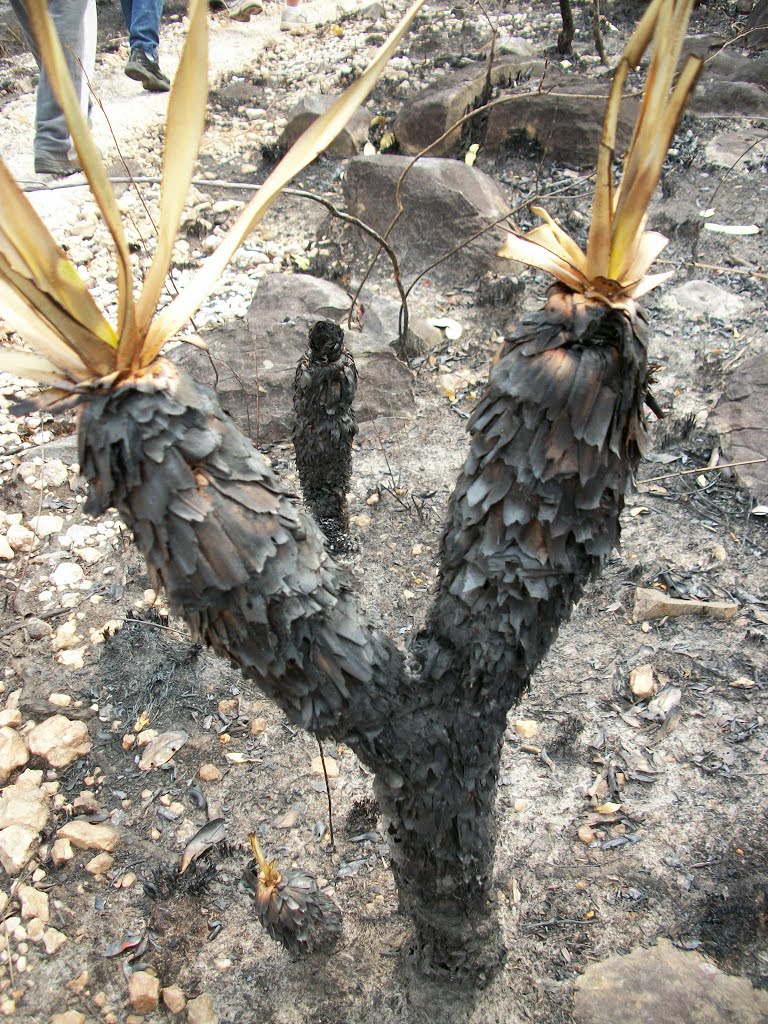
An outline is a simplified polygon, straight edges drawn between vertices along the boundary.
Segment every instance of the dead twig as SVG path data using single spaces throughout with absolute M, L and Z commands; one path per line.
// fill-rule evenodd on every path
M 329 781 L 325 759 L 321 741 L 317 739 L 325 782 L 328 805 L 328 817 L 330 845 L 331 852 L 335 850 L 335 841 L 333 823 L 333 817 L 332 800 L 330 790 Z
M 644 479 L 638 481 L 638 485 L 694 474 L 701 474 L 711 472 L 715 472 L 725 469 L 736 468 L 741 466 L 757 464 L 768 462 L 768 457 L 762 457 L 753 459 L 721 464 L 711 467 L 702 467 L 684 470 Z

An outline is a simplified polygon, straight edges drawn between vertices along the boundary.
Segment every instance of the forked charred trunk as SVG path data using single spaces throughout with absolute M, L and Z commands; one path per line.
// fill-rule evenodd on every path
M 401 905 L 415 921 L 414 949 L 426 970 L 480 982 L 496 970 L 504 955 L 492 899 L 496 786 L 506 715 L 584 588 L 619 538 L 618 517 L 643 437 L 642 403 L 646 381 L 643 323 L 632 324 L 620 313 L 587 304 L 557 285 L 544 311 L 526 319 L 506 343 L 491 373 L 489 387 L 471 421 L 471 450 L 452 499 L 442 545 L 440 582 L 433 610 L 417 644 L 421 673 L 410 679 L 399 651 L 361 618 L 314 523 L 210 395 L 170 364 L 159 360 L 144 377 L 92 398 L 82 416 L 80 438 L 80 467 L 91 485 L 86 510 L 96 515 L 113 505 L 134 532 L 156 587 L 165 587 L 172 609 L 186 619 L 193 633 L 235 664 L 300 725 L 349 744 L 376 775 L 376 788 L 386 820 Z
M 347 495 L 351 483 L 352 445 L 358 429 L 352 405 L 357 388 L 357 373 L 352 354 L 344 347 L 344 333 L 341 327 L 332 321 L 317 321 L 309 331 L 309 347 L 298 364 L 294 380 L 293 402 L 294 410 L 293 439 L 298 473 L 304 497 L 317 523 L 325 535 L 331 550 L 337 552 L 347 550 L 349 529 Z

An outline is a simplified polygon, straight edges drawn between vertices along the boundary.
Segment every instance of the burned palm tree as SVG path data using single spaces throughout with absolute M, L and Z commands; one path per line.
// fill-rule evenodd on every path
M 80 405 L 80 464 L 89 485 L 87 510 L 96 515 L 113 505 L 134 534 L 154 582 L 196 637 L 227 658 L 303 727 L 349 744 L 374 773 L 402 907 L 415 923 L 411 950 L 426 971 L 480 983 L 498 967 L 504 953 L 493 905 L 494 801 L 506 715 L 575 602 L 616 541 L 623 498 L 643 444 L 647 318 L 636 301 L 666 275 L 645 276 L 665 240 L 645 230 L 645 212 L 678 117 L 699 68 L 695 60 L 672 82 L 693 0 L 652 0 L 617 69 L 607 111 L 589 245 L 586 253 L 542 210 L 545 224 L 525 238 L 510 237 L 504 253 L 550 271 L 557 279 L 543 311 L 523 320 L 502 346 L 471 424 L 471 449 L 449 507 L 435 606 L 416 646 L 421 668 L 412 675 L 401 652 L 364 620 L 323 541 L 322 533 L 209 393 L 158 353 L 193 313 L 248 230 L 294 172 L 324 146 L 365 93 L 417 10 L 416 3 L 361 80 L 310 130 L 275 170 L 191 287 L 155 317 L 203 121 L 206 4 L 192 0 L 186 49 L 171 95 L 158 248 L 138 300 L 134 302 L 129 255 L 114 197 L 82 117 L 43 0 L 30 0 L 33 23 L 81 159 L 117 246 L 120 302 L 116 329 L 105 320 L 70 264 L 0 163 L 0 312 L 36 352 L 0 346 L 0 367 L 49 385 L 36 404 L 49 410 Z M 616 112 L 628 69 L 637 65 L 652 36 L 655 44 L 645 94 L 620 186 L 614 189 L 612 167 Z M 280 882 L 266 872 L 262 903 L 280 916 Z
M 352 444 L 358 428 L 352 406 L 357 388 L 357 372 L 353 357 L 344 345 L 344 332 L 338 324 L 324 320 L 315 323 L 309 333 L 309 347 L 298 364 L 294 380 L 293 398 L 294 412 L 293 437 L 297 468 L 305 500 L 326 537 L 331 551 L 344 551 L 348 544 L 348 517 L 347 494 L 350 486 L 352 463 Z
M 287 874 L 280 873 L 274 861 L 268 862 L 261 852 L 256 836 L 252 834 L 249 839 L 254 857 L 245 873 L 246 883 L 253 893 L 255 907 L 258 919 L 269 935 L 293 953 L 300 954 L 331 951 L 341 937 L 342 925 L 341 914 L 335 902 L 319 888 L 313 876 L 301 870 L 295 870 Z

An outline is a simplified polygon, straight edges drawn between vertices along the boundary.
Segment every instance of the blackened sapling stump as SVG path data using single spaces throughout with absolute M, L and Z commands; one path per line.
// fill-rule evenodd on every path
M 298 473 L 304 497 L 316 521 L 325 535 L 332 551 L 344 551 L 348 546 L 348 511 L 347 494 L 350 486 L 352 467 L 352 445 L 358 429 L 352 404 L 356 393 L 358 376 L 353 357 L 344 344 L 344 333 L 339 324 L 322 319 L 313 325 L 309 333 L 309 344 L 296 369 L 293 388 L 294 421 L 292 433 Z
M 491 371 L 488 387 L 470 422 L 471 447 L 450 503 L 440 551 L 440 573 L 434 605 L 415 647 L 414 672 L 395 645 L 364 620 L 314 521 L 208 392 L 158 353 L 196 308 L 201 296 L 186 290 L 154 320 L 176 229 L 166 230 L 138 303 L 133 298 L 129 256 L 116 207 L 69 81 L 44 0 L 29 0 L 41 51 L 58 54 L 52 77 L 115 239 L 121 286 L 117 332 L 108 324 L 0 160 L 0 298 L 40 353 L 0 347 L 0 366 L 49 386 L 37 403 L 49 410 L 80 405 L 79 462 L 89 487 L 86 508 L 94 516 L 116 507 L 144 555 L 155 589 L 165 588 L 171 609 L 186 620 L 193 635 L 235 664 L 301 727 L 348 744 L 374 773 L 402 909 L 413 918 L 413 956 L 425 972 L 465 982 L 487 980 L 503 961 L 504 950 L 493 902 L 496 788 L 506 716 L 592 576 L 598 572 L 619 536 L 619 514 L 645 439 L 643 408 L 648 381 L 646 317 L 637 300 L 666 276 L 647 273 L 666 240 L 645 229 L 645 213 L 678 118 L 701 65 L 692 57 L 671 87 L 693 0 L 652 0 L 615 73 L 601 144 L 592 224 L 586 253 L 542 210 L 543 225 L 524 237 L 510 236 L 503 253 L 546 270 L 557 279 L 543 310 L 525 318 L 504 342 Z M 339 923 L 305 879 L 278 879 L 264 866 L 259 912 L 279 936 L 307 926 L 307 949 L 332 940 Z M 207 4 L 191 0 L 189 60 L 186 48 L 169 103 L 169 134 L 189 123 L 191 103 L 201 132 L 205 102 L 197 65 L 207 37 Z M 629 69 L 636 66 L 655 32 L 654 55 L 620 189 L 613 184 L 613 141 L 621 91 Z M 283 898 L 294 883 L 307 902 L 296 921 L 282 916 Z M 173 180 L 190 181 L 196 152 L 184 135 L 185 169 Z M 162 199 L 165 216 L 181 217 L 176 184 Z M 328 142 L 339 124 L 326 114 Z M 398 28 L 402 32 L 419 8 L 416 4 Z

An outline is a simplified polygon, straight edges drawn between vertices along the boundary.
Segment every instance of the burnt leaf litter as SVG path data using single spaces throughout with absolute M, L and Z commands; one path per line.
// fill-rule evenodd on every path
M 665 410 L 623 520 L 623 549 L 586 593 L 534 680 L 531 695 L 510 715 L 500 777 L 497 888 L 511 958 L 487 1012 L 513 1004 L 540 1024 L 571 1021 L 572 982 L 590 962 L 669 936 L 683 950 L 700 950 L 727 971 L 768 986 L 767 921 L 768 845 L 764 795 L 768 764 L 765 687 L 768 628 L 768 524 L 720 452 L 717 438 L 701 429 L 698 403 L 710 407 L 735 353 L 713 351 L 733 333 L 713 326 L 693 362 L 673 358 L 661 374 L 660 400 Z M 94 749 L 57 773 L 64 800 L 42 834 L 43 889 L 62 895 L 58 926 L 74 934 L 78 920 L 94 991 L 105 990 L 114 1006 L 124 997 L 124 979 L 93 964 L 94 959 L 156 969 L 164 985 L 179 981 L 188 991 L 227 989 L 222 1022 L 265 1018 L 296 999 L 313 1021 L 421 1021 L 394 969 L 407 932 L 391 883 L 386 836 L 368 772 L 342 743 L 333 749 L 341 772 L 327 783 L 343 828 L 336 852 L 329 848 L 324 779 L 311 778 L 315 744 L 235 672 L 214 659 L 160 603 L 141 600 L 149 582 L 135 552 L 121 551 L 121 580 L 110 583 L 107 598 L 123 625 L 106 633 L 100 659 L 71 674 L 18 645 L 4 648 L 23 689 L 18 706 L 30 720 L 51 713 L 46 697 L 53 690 L 68 690 L 81 705 L 63 713 L 88 721 Z M 500 334 L 511 301 L 522 302 L 518 283 L 485 290 L 481 309 L 468 291 L 430 292 L 431 312 L 457 316 L 468 326 L 463 338 L 416 362 L 421 421 L 397 435 L 359 437 L 353 449 L 351 513 L 369 519 L 345 565 L 362 600 L 394 634 L 407 637 L 422 627 L 434 581 L 432 564 L 448 494 L 466 446 L 464 430 L 479 390 L 470 383 L 447 401 L 432 386 L 441 367 L 483 380 L 490 353 L 488 315 Z M 123 834 L 112 868 L 93 878 L 82 869 L 91 851 L 57 864 L 50 854 L 58 826 L 74 817 L 96 823 L 108 818 Z M 312 944 L 312 900 L 331 897 L 345 910 L 325 967 L 294 965 L 255 925 L 259 915 L 289 950 Z M 633 595 L 642 586 L 679 600 L 736 602 L 739 613 L 730 621 L 673 618 L 632 622 Z M 490 172 L 514 180 L 563 183 L 559 167 L 513 155 Z M 700 157 L 701 143 L 685 136 L 662 181 L 666 198 L 675 196 Z M 282 880 L 260 891 L 246 836 L 254 830 L 275 860 Z M 75 980 L 82 960 L 65 947 L 44 968 L 58 985 Z M 651 692 L 640 700 L 629 683 L 633 669 L 651 664 Z M 73 815 L 72 802 L 84 789 L 95 794 L 102 811 Z M 312 187 L 327 185 L 333 169 L 323 161 L 305 176 Z M 26 498 L 9 489 L 7 507 L 33 514 Z M 677 333 L 686 327 L 654 309 L 653 322 Z M 726 287 L 748 293 L 758 285 L 732 273 Z M 291 467 L 289 445 L 272 450 L 273 464 Z M 140 748 L 124 738 L 146 730 L 158 733 Z M 579 200 L 576 186 L 561 202 L 563 219 Z M 688 389 L 692 413 L 677 413 L 675 399 Z M 533 736 L 513 728 L 516 717 L 538 723 Z M 201 764 L 214 764 L 220 778 L 200 781 Z M 542 46 L 550 45 L 554 20 L 540 26 Z M 118 887 L 129 869 L 140 881 L 130 888 Z M 685 120 L 683 130 L 701 133 L 700 122 Z M 170 756 L 152 758 L 151 743 Z M 673 252 L 690 252 L 675 238 Z

